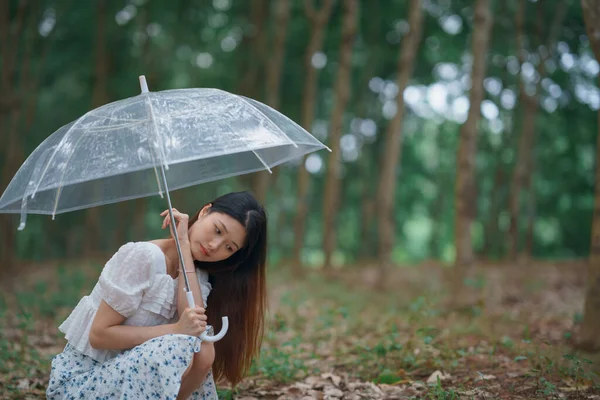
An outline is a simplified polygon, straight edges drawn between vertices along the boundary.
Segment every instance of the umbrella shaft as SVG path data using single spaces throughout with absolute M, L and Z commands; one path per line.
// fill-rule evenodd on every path
M 168 209 L 174 238 L 181 266 L 183 273 L 181 274 L 184 278 L 185 288 L 186 293 L 190 291 L 189 281 L 186 272 L 185 263 L 183 258 L 178 235 L 176 222 L 173 214 L 171 201 L 165 171 L 165 160 L 163 156 L 163 162 L 160 163 L 161 174 L 163 183 L 164 192 L 165 192 L 168 204 Z M 151 103 L 148 97 L 148 87 L 144 76 L 140 76 L 140 81 L 142 93 L 146 93 L 146 99 L 145 99 L 154 132 L 158 137 L 157 129 Z M 160 158 L 158 154 L 156 158 Z M 159 185 L 159 193 L 160 191 L 160 183 Z
M 189 281 L 186 272 L 185 263 L 183 257 L 181 249 L 178 235 L 176 222 L 173 214 L 171 201 L 165 171 L 163 164 L 160 166 L 164 189 L 168 205 L 168 209 L 171 222 L 171 225 L 176 246 L 179 258 L 183 272 L 182 274 L 184 278 L 186 292 L 190 291 Z

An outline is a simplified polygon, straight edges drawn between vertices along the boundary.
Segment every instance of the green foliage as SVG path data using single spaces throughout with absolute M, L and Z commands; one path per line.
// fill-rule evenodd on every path
M 581 358 L 576 355 L 572 354 L 567 354 L 562 357 L 568 361 L 568 365 L 561 367 L 561 372 L 570 377 L 574 379 L 575 383 L 579 385 L 583 379 L 590 379 L 593 377 L 593 373 L 587 370 L 587 366 L 593 364 L 592 361 L 585 358 Z
M 12 88 L 18 98 L 33 95 L 33 114 L 24 111 L 29 105 L 20 101 L 16 107 L 31 120 L 19 123 L 16 138 L 22 148 L 21 161 L 53 131 L 91 109 L 99 62 L 105 64 L 108 72 L 105 86 L 109 102 L 138 94 L 137 75 L 146 74 L 153 90 L 187 87 L 216 87 L 238 93 L 247 89 L 246 72 L 255 67 L 258 74 L 251 91 L 256 98 L 264 101 L 266 65 L 271 54 L 253 54 L 255 26 L 249 2 L 193 1 L 179 3 L 139 1 L 126 5 L 113 1 L 106 2 L 104 18 L 105 59 L 98 59 L 99 16 L 97 3 L 42 2 L 27 14 L 39 28 L 18 39 L 17 76 L 31 77 L 25 84 L 16 79 Z M 408 91 L 421 99 L 418 104 L 407 100 L 403 131 L 404 139 L 394 207 L 397 236 L 393 254 L 396 262 L 412 262 L 432 258 L 454 260 L 454 189 L 456 150 L 462 120 L 432 106 L 438 89 L 444 88 L 443 101 L 449 111 L 468 93 L 469 54 L 472 31 L 472 1 L 431 1 L 424 6 L 423 37 Z M 598 90 L 593 83 L 598 74 L 585 33 L 579 2 L 569 2 L 566 18 L 559 31 L 557 47 L 543 79 L 536 130 L 534 189 L 535 197 L 534 255 L 542 257 L 582 257 L 589 252 L 591 215 L 593 207 L 594 158 Z M 381 162 L 383 138 L 392 115 L 387 111 L 395 99 L 396 64 L 407 26 L 408 1 L 361 2 L 358 36 L 354 46 L 351 100 L 344 119 L 343 132 L 355 138 L 357 157 L 343 157 L 343 195 L 339 210 L 336 260 L 346 263 L 376 254 L 377 235 L 373 219 L 365 219 L 365 201 L 373 201 Z M 514 22 L 515 4 L 494 2 L 495 22 L 489 51 L 485 97 L 488 106 L 494 105 L 498 117 L 481 121 L 477 159 L 477 188 L 474 233 L 474 247 L 492 258 L 503 256 L 511 175 L 515 167 L 517 143 L 522 123 L 515 62 L 516 47 Z M 78 255 L 86 237 L 83 222 L 86 211 L 63 214 L 54 223 L 46 217 L 31 217 L 26 231 L 17 234 L 16 252 L 20 258 L 36 260 Z M 281 110 L 295 121 L 301 121 L 305 54 L 311 30 L 301 2 L 294 3 L 288 26 L 282 75 Z M 278 167 L 280 175 L 266 202 L 271 215 L 288 222 L 270 226 L 272 262 L 288 259 L 293 240 L 291 223 L 296 205 L 296 178 L 299 162 Z M 322 52 L 327 58 L 319 76 L 313 133 L 327 143 L 328 123 L 333 108 L 332 87 L 336 74 L 342 18 L 341 6 L 337 4 L 327 25 Z M 97 228 L 102 239 L 93 247 L 111 252 L 117 245 L 111 232 L 125 230 L 125 237 L 137 240 L 163 236 L 155 216 L 164 208 L 164 199 L 154 198 L 144 200 L 147 207 L 145 225 L 135 231 L 130 221 L 120 225 L 115 206 L 100 207 L 102 224 Z M 306 242 L 306 262 L 313 265 L 321 263 L 322 202 L 324 170 L 312 174 Z M 192 212 L 215 195 L 230 190 L 248 188 L 248 179 L 230 179 L 180 191 L 178 208 Z M 527 1 L 524 25 L 529 62 L 536 66 L 535 25 L 537 5 Z M 6 146 L 0 146 L 0 168 L 5 176 L 13 176 L 14 166 L 6 166 Z M 19 20 L 15 4 L 9 7 L 10 29 L 15 30 Z M 9 127 L 13 109 L 1 110 L 0 125 Z M 263 33 L 272 33 L 272 15 L 265 9 Z M 544 20 L 551 20 L 555 7 L 543 5 Z M 25 50 L 31 44 L 30 69 L 26 71 Z M 360 130 L 364 121 L 373 125 L 374 131 Z M 503 172 L 504 180 L 495 182 L 496 172 Z M 486 229 L 497 220 L 499 229 Z M 566 58 L 574 60 L 572 67 L 565 64 Z M 519 234 L 524 235 L 527 227 L 521 226 Z M 273 38 L 266 37 L 267 49 Z M 326 161 L 328 154 L 318 154 Z
M 458 393 L 453 389 L 446 390 L 442 387 L 440 378 L 438 376 L 436 384 L 433 388 L 433 390 L 428 393 L 428 399 L 435 400 L 456 400 L 460 399 Z

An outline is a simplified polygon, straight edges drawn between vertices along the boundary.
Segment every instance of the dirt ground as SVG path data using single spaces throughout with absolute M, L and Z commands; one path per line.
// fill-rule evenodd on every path
M 586 261 L 528 262 L 515 265 L 480 263 L 472 272 L 466 289 L 472 294 L 469 307 L 448 308 L 447 286 L 452 270 L 434 262 L 397 267 L 386 281 L 385 289 L 377 288 L 377 266 L 366 263 L 338 269 L 326 278 L 319 271 L 312 271 L 303 279 L 291 278 L 285 265 L 272 269 L 269 282 L 270 311 L 261 356 L 242 384 L 232 391 L 225 385 L 220 385 L 222 398 L 255 399 L 524 399 L 544 398 L 571 399 L 600 399 L 597 355 L 583 354 L 574 350 L 581 318 L 586 272 Z M 56 328 L 81 294 L 89 292 L 99 272 L 99 265 L 82 268 L 34 265 L 24 267 L 11 283 L 4 282 L 5 290 L 0 309 L 3 322 L 0 333 L 0 398 L 21 399 L 44 398 L 51 357 L 61 351 L 65 342 Z

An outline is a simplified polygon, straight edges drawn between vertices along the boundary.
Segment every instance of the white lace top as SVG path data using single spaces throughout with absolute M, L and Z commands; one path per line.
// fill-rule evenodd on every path
M 156 244 L 149 242 L 130 242 L 120 247 L 106 264 L 97 283 L 89 296 L 83 297 L 67 319 L 59 327 L 71 345 L 80 352 L 100 362 L 117 355 L 119 350 L 100 350 L 92 348 L 89 342 L 89 332 L 102 299 L 112 308 L 126 318 L 122 325 L 139 326 L 154 326 L 176 321 L 176 292 L 178 280 L 167 274 L 164 252 Z M 201 287 L 204 306 L 206 307 L 208 296 L 212 288 L 208 280 L 208 273 L 201 270 L 196 274 Z

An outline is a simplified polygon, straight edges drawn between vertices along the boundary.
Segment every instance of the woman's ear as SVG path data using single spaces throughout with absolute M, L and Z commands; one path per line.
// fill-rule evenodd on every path
M 205 205 L 200 212 L 200 216 L 202 217 L 208 214 L 209 211 L 211 206 L 212 206 L 212 203 L 208 203 L 210 204 Z

